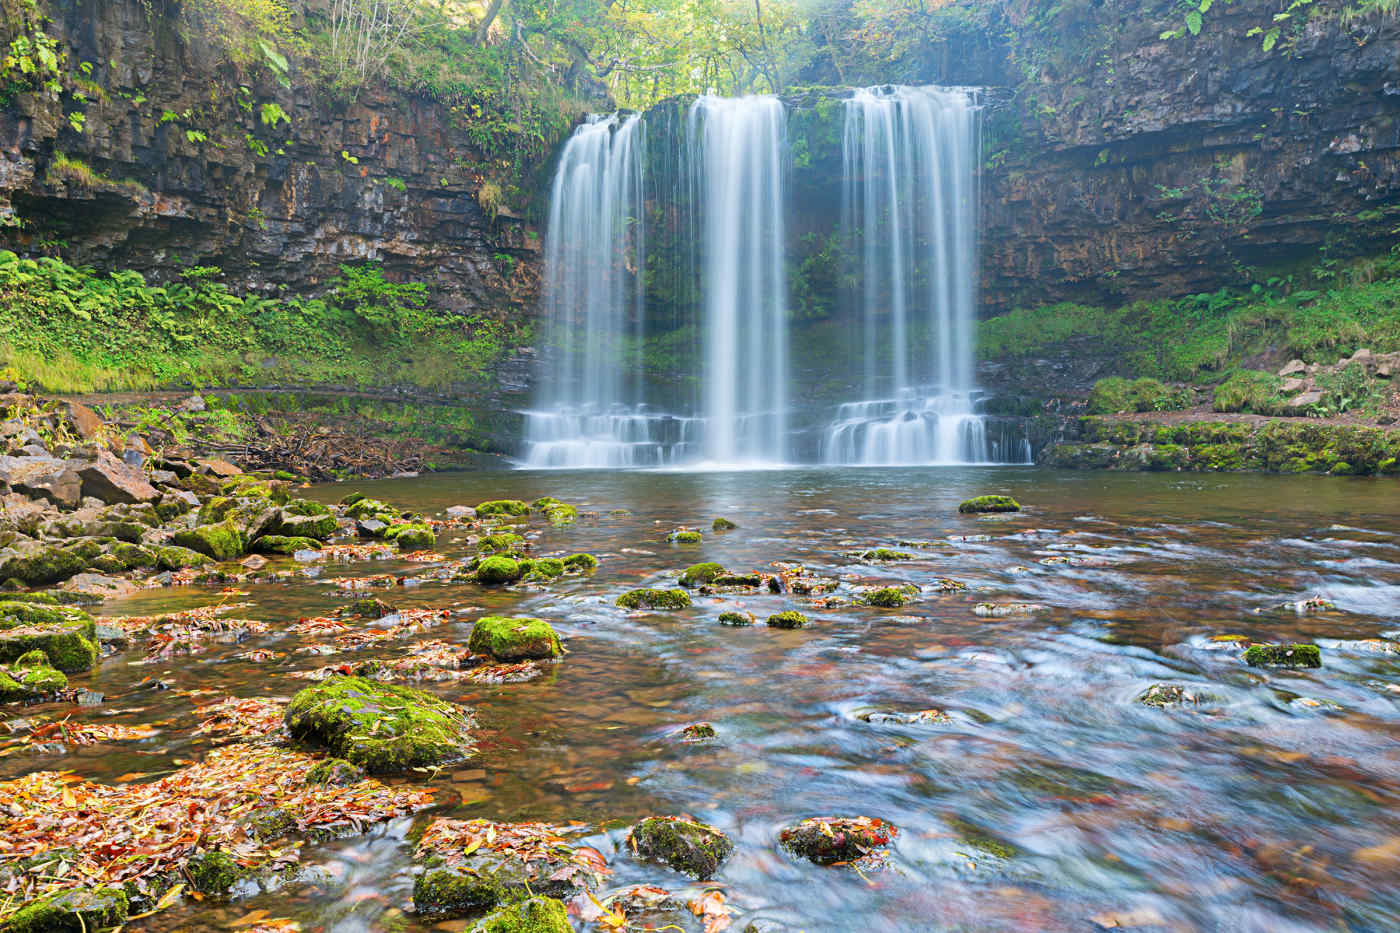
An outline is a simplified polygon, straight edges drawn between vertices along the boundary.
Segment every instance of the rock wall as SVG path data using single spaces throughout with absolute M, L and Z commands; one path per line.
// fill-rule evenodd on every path
M 1271 27 L 1278 4 L 1248 0 L 1211 6 L 1198 36 L 1184 29 L 1180 4 L 1107 1 L 1085 8 L 1085 33 L 1055 38 L 1063 47 L 1040 63 L 1024 50 L 951 56 L 941 79 L 955 83 L 1009 82 L 993 91 L 985 138 L 983 292 L 988 310 L 1058 300 L 1118 303 L 1143 297 L 1201 292 L 1245 280 L 1244 269 L 1278 269 L 1296 262 L 1315 264 L 1322 249 L 1335 258 L 1384 250 L 1394 243 L 1400 186 L 1400 18 L 1371 17 L 1346 26 L 1336 14 L 1337 3 L 1318 2 L 1312 19 L 1287 22 L 1278 44 L 1267 53 L 1253 27 Z M 1184 33 L 1164 40 L 1162 31 Z
M 185 41 L 160 6 L 133 0 L 84 0 L 52 7 L 51 33 L 62 38 L 72 63 L 91 62 L 93 90 L 86 101 L 23 93 L 0 113 L 0 202 L 8 203 L 20 225 L 4 228 L 0 243 L 23 254 L 58 254 L 70 262 L 139 270 L 153 280 L 168 280 L 188 265 L 219 265 L 232 289 L 251 293 L 314 292 L 346 261 L 381 261 L 391 276 L 428 282 L 446 308 L 498 317 L 532 312 L 539 276 L 539 238 L 511 211 L 488 212 L 479 196 L 481 161 L 445 106 L 424 98 L 372 89 L 351 102 L 332 102 L 293 79 L 286 88 L 267 70 L 220 65 L 215 50 Z M 290 120 L 269 127 L 262 117 L 263 104 L 280 106 Z M 74 111 L 86 118 L 81 133 L 69 121 Z

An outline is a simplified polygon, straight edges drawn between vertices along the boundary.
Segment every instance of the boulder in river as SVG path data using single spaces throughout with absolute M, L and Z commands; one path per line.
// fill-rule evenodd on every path
M 1216 699 L 1213 695 L 1183 685 L 1167 683 L 1154 683 L 1136 697 L 1136 702 L 1148 706 L 1161 709 L 1177 706 L 1196 705 Z
M 548 623 L 536 618 L 510 618 L 493 616 L 480 619 L 476 622 L 470 637 L 468 646 L 473 655 L 488 655 L 497 660 L 508 661 L 555 658 L 563 654 L 559 638 Z
M 234 560 L 246 553 L 247 541 L 245 535 L 232 518 L 217 523 L 200 525 L 175 534 L 173 538 L 174 544 L 200 553 L 216 561 L 227 561 Z
M 109 886 L 65 891 L 29 901 L 6 920 L 3 926 L 4 933 L 67 933 L 71 931 L 97 931 L 118 927 L 126 922 L 129 912 L 128 896 L 120 887 Z
M 965 514 L 1017 512 L 1021 510 L 1020 504 L 1013 498 L 1003 495 L 982 495 L 961 502 L 958 507 L 958 511 Z
M 485 558 L 477 567 L 475 574 L 478 583 L 489 586 L 502 585 L 517 582 L 524 575 L 519 562 L 509 557 L 497 555 Z
M 711 583 L 717 578 L 725 574 L 724 566 L 716 562 L 704 562 L 689 566 L 681 575 L 678 581 L 681 586 L 694 587 Z
M 795 629 L 805 627 L 809 622 L 808 618 L 800 612 L 790 610 L 773 614 L 767 618 L 766 623 L 769 627 L 784 629 Z
M 709 880 L 733 851 L 733 843 L 722 831 L 705 823 L 671 817 L 653 817 L 642 820 L 634 826 L 628 838 L 629 845 L 637 855 L 647 860 L 667 865 L 673 869 L 701 880 Z
M 321 503 L 305 499 L 295 499 L 280 508 L 273 519 L 262 529 L 262 533 L 290 537 L 307 537 L 325 541 L 335 533 L 339 524 L 328 507 Z
M 742 627 L 754 625 L 756 618 L 752 614 L 733 611 L 726 611 L 719 615 L 718 620 L 721 624 L 736 627 Z
M 83 571 L 97 554 L 87 555 L 82 547 L 69 544 L 42 544 L 21 539 L 10 548 L 0 550 L 0 580 L 15 579 L 28 586 L 40 586 L 61 582 Z
M 628 591 L 617 598 L 616 605 L 622 608 L 629 609 L 678 610 L 691 607 L 691 597 L 683 590 L 642 588 Z
M 737 529 L 739 526 L 731 520 L 723 517 L 718 517 L 713 520 L 712 529 L 715 532 L 723 532 Z
M 295 694 L 285 712 L 285 723 L 293 738 L 327 747 L 331 753 L 376 774 L 403 771 L 418 767 L 429 767 L 467 757 L 474 752 L 471 733 L 474 722 L 468 711 L 421 690 L 349 676 L 335 676 Z
M 565 903 L 549 897 L 535 896 L 497 909 L 483 918 L 470 928 L 468 933 L 572 933 L 573 927 L 569 920 Z
M 898 585 L 878 588 L 864 592 L 859 598 L 859 602 L 868 606 L 884 608 L 897 608 L 902 607 L 918 595 L 919 591 L 917 587 L 912 585 Z
M 782 831 L 780 835 L 781 844 L 790 851 L 820 865 L 857 862 L 890 843 L 898 833 L 897 827 L 879 818 L 861 817 L 827 817 L 806 819 Z
M 0 602 L 0 662 L 13 662 L 35 651 L 41 651 L 55 669 L 65 672 L 79 672 L 91 669 L 96 662 L 95 624 L 87 613 L 72 607 L 9 600 Z
M 595 571 L 600 563 L 594 555 L 586 553 L 576 553 L 563 558 L 563 563 L 566 571 L 579 573 Z
M 479 504 L 474 508 L 478 518 L 493 517 L 521 517 L 528 516 L 530 508 L 526 502 L 519 500 L 491 500 Z
M 153 502 L 159 499 L 161 494 L 146 478 L 142 472 L 109 453 L 102 450 L 94 460 L 76 465 L 76 472 L 80 479 L 82 495 L 95 497 L 109 503 L 128 503 Z
M 1255 644 L 1247 648 L 1243 656 L 1246 663 L 1253 667 L 1277 667 L 1318 668 L 1322 666 L 1320 648 L 1313 644 Z

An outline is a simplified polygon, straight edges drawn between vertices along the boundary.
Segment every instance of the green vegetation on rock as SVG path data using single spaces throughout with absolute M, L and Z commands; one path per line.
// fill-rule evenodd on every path
M 982 495 L 961 502 L 958 507 L 958 511 L 964 514 L 1017 512 L 1021 510 L 1020 504 L 1013 498 L 1003 495 Z
M 691 601 L 690 595 L 683 590 L 672 589 L 666 590 L 643 588 L 629 591 L 618 597 L 615 604 L 621 608 L 630 609 L 678 610 L 690 607 Z
M 477 567 L 475 574 L 476 580 L 483 585 L 492 586 L 514 583 L 520 580 L 524 573 L 519 562 L 509 557 L 496 555 L 483 559 Z
M 1243 656 L 1247 665 L 1255 667 L 1267 667 L 1271 666 L 1309 668 L 1320 668 L 1322 665 L 1320 648 L 1313 644 L 1256 644 L 1248 647 Z
M 484 654 L 503 661 L 556 658 L 562 654 L 562 647 L 558 636 L 547 622 L 533 618 L 510 618 L 493 616 L 480 619 L 476 622 L 467 645 L 473 654 Z
M 374 774 L 402 771 L 417 767 L 429 767 L 468 757 L 474 750 L 471 738 L 472 719 L 466 711 L 423 691 L 403 686 L 379 683 L 358 677 L 336 676 L 302 690 L 292 697 L 285 714 L 286 727 L 294 739 L 323 746 L 335 755 Z
M 36 651 L 41 652 L 56 670 L 69 673 L 87 671 L 95 665 L 98 653 L 95 637 L 95 623 L 87 613 L 73 607 L 45 605 L 41 603 L 0 600 L 0 662 L 14 662 Z
M 724 567 L 716 562 L 705 562 L 689 566 L 682 574 L 678 581 L 681 586 L 694 587 L 710 583 L 725 573 Z
M 773 614 L 767 618 L 766 623 L 769 627 L 784 629 L 795 629 L 804 627 L 809 624 L 808 618 L 801 612 L 789 610 Z
M 668 817 L 653 817 L 641 821 L 634 826 L 628 837 L 628 843 L 640 857 L 663 864 L 703 881 L 710 879 L 733 850 L 733 844 L 723 832 L 712 826 L 700 822 Z
M 471 927 L 469 933 L 572 933 L 573 927 L 569 920 L 565 904 L 558 900 L 546 897 L 532 897 L 499 908 L 483 918 Z
M 129 912 L 128 895 L 119 886 L 65 891 L 34 900 L 25 904 L 9 917 L 0 928 L 5 933 L 96 933 L 118 927 L 126 922 Z

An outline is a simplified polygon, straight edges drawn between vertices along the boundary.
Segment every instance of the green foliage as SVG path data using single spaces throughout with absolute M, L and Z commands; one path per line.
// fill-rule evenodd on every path
M 0 250 L 0 302 L 8 312 L 0 317 L 0 370 L 10 367 L 35 385 L 50 391 L 91 391 L 192 383 L 200 385 L 276 380 L 300 384 L 386 385 L 397 382 L 434 386 L 488 379 L 494 365 L 529 332 L 476 316 L 464 317 L 430 307 L 422 284 L 389 282 L 376 266 L 345 267 L 326 299 L 269 299 L 231 295 L 212 267 L 188 268 L 177 282 L 151 286 L 136 272 L 99 273 L 46 258 L 31 261 Z
M 1213 409 L 1218 412 L 1248 412 L 1258 414 L 1274 414 L 1282 409 L 1284 401 L 1279 394 L 1281 379 L 1274 374 L 1256 370 L 1236 369 L 1214 391 Z
M 48 19 L 41 13 L 35 0 L 6 0 L 0 7 L 4 15 L 4 25 L 10 38 L 4 54 L 0 59 L 0 105 L 8 106 L 16 94 L 27 91 L 44 91 L 56 95 L 62 91 L 68 55 L 42 28 Z
M 1392 255 L 1359 262 L 1340 277 L 1324 263 L 1306 277 L 1272 278 L 1249 287 L 1183 297 L 1140 301 L 1113 310 L 1066 304 L 1015 310 L 980 323 L 978 353 L 984 359 L 1026 356 L 1077 341 L 1114 354 L 1123 372 L 1181 381 L 1209 381 L 1248 356 L 1274 348 L 1311 362 L 1330 362 L 1365 345 L 1377 353 L 1400 350 L 1400 259 Z M 1327 289 L 1300 287 L 1328 283 Z
M 1090 414 L 1105 414 L 1175 410 L 1185 407 L 1186 399 L 1182 393 L 1171 389 L 1156 379 L 1145 377 L 1130 381 L 1120 377 L 1109 377 L 1096 382 L 1089 396 L 1087 410 Z

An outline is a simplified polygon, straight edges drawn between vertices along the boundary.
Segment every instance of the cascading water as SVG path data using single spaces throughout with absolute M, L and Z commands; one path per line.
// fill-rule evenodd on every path
M 546 337 L 541 363 L 541 396 L 535 410 L 526 412 L 524 465 L 536 468 L 601 468 L 663 465 L 694 441 L 698 427 L 693 420 L 649 411 L 644 403 L 639 367 L 644 318 L 642 283 L 637 271 L 645 264 L 645 235 L 643 222 L 645 129 L 640 115 L 612 116 L 581 124 L 564 147 L 554 181 L 545 250 L 546 280 L 544 290 Z
M 859 90 L 846 103 L 843 143 L 843 229 L 848 255 L 858 261 L 859 336 L 851 342 L 860 352 L 864 400 L 840 405 L 821 441 L 821 458 L 832 464 L 883 465 L 988 462 L 993 454 L 983 417 L 974 413 L 973 349 L 978 196 L 977 163 L 980 158 L 980 109 L 974 92 L 964 89 L 890 87 Z
M 705 418 L 703 458 L 717 464 L 786 462 L 788 449 L 788 335 L 785 236 L 784 170 L 786 159 L 786 122 L 783 104 L 775 97 L 720 98 L 706 95 L 693 103 L 687 128 L 687 146 L 701 208 L 701 293 L 704 321 L 703 413 Z

